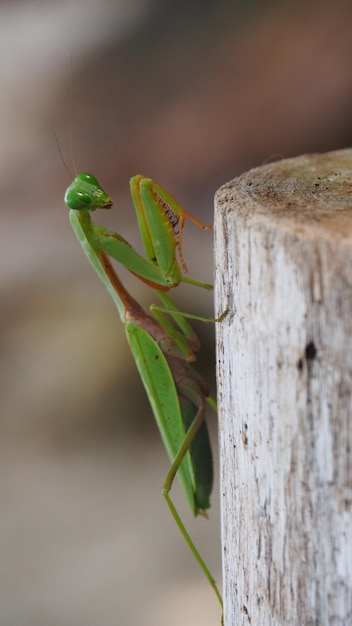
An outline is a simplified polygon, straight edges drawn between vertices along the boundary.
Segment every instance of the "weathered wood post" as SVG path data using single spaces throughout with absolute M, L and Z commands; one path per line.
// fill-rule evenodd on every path
M 221 188 L 216 197 L 215 238 L 216 262 L 216 302 L 218 315 L 228 308 L 226 319 L 217 326 L 217 345 L 221 464 L 221 479 L 225 626 L 253 625 L 258 626 L 346 626 L 352 623 L 352 153 L 352 149 L 319 155 L 309 155 L 270 164 L 248 172 Z

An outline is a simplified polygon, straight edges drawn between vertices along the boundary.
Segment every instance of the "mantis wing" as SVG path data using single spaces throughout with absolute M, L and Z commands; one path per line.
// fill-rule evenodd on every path
M 150 335 L 134 322 L 127 322 L 125 327 L 127 337 L 150 403 L 164 444 L 171 462 L 172 463 L 184 440 L 186 431 L 182 416 L 179 399 L 174 379 L 166 359 L 160 347 Z M 189 452 L 187 452 L 178 470 L 178 477 L 194 515 L 198 513 L 194 495 L 195 489 L 195 479 Z

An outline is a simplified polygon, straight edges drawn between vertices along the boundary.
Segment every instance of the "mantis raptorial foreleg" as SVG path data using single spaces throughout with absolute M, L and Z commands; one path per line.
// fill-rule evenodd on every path
M 95 225 L 90 218 L 90 212 L 100 209 L 110 209 L 113 201 L 103 190 L 95 177 L 89 174 L 78 174 L 64 196 L 68 207 L 78 213 L 81 224 L 85 231 L 86 237 L 93 249 L 105 253 L 113 258 L 147 284 L 157 290 L 166 291 L 176 286 L 182 281 L 211 290 L 212 285 L 184 277 L 177 259 L 177 253 L 179 254 L 183 270 L 187 271 L 182 252 L 182 231 L 186 216 L 201 228 L 208 229 L 213 225 L 205 225 L 185 211 L 170 194 L 150 179 L 137 175 L 130 180 L 130 188 L 136 211 L 140 232 L 147 256 L 143 257 L 118 233 L 108 231 L 102 227 Z

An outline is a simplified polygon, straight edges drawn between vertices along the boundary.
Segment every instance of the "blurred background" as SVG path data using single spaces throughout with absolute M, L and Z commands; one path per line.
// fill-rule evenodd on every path
M 340 1 L 269 2 L 216 0 L 50 0 L 0 3 L 1 251 L 0 280 L 1 299 L 0 532 L 0 626 L 43 626 L 188 625 L 221 623 L 217 602 L 174 525 L 160 492 L 168 464 L 114 306 L 87 262 L 69 224 L 63 196 L 70 179 L 62 163 L 52 130 L 53 126 L 68 166 L 72 170 L 69 140 L 71 124 L 76 168 L 94 173 L 115 201 L 112 211 L 95 219 L 120 233 L 142 251 L 127 181 L 137 172 L 154 178 L 203 222 L 212 222 L 214 192 L 219 186 L 249 168 L 274 159 L 350 146 L 352 141 L 352 35 L 352 4 Z M 209 414 L 217 472 L 210 521 L 191 519 L 177 488 L 174 495 L 197 545 L 217 580 L 221 580 L 216 418 Z M 191 277 L 212 281 L 212 234 L 187 223 L 183 248 Z M 181 308 L 207 316 L 212 314 L 212 295 L 184 284 L 173 296 Z M 203 344 L 198 366 L 214 385 L 214 327 L 195 325 Z M 133 277 L 121 271 L 125 284 L 145 307 L 153 301 L 153 294 Z

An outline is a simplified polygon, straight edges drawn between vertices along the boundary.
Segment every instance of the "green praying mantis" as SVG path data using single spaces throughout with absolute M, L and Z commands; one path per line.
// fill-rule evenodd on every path
M 187 271 L 182 251 L 182 230 L 186 216 L 201 228 L 209 228 L 184 210 L 172 196 L 152 180 L 139 175 L 130 180 L 130 189 L 145 250 L 146 257 L 142 256 L 120 235 L 93 223 L 89 214 L 98 209 L 110 209 L 113 203 L 93 175 L 83 173 L 77 175 L 65 193 L 65 201 L 70 211 L 71 225 L 89 260 L 113 299 L 125 328 L 126 335 L 156 420 L 164 444 L 172 464 L 163 485 L 163 494 L 173 517 L 185 540 L 209 582 L 222 606 L 222 598 L 214 579 L 191 539 L 170 497 L 170 492 L 176 473 L 193 514 L 207 516 L 205 511 L 209 508 L 213 479 L 212 455 L 205 417 L 206 402 L 216 410 L 216 403 L 210 396 L 208 385 L 192 365 L 196 358 L 195 353 L 199 348 L 199 340 L 186 318 L 203 319 L 197 315 L 182 313 L 165 293 L 182 281 L 211 290 L 211 285 L 185 277 L 182 271 Z M 149 315 L 127 291 L 112 265 L 109 257 L 120 263 L 142 281 L 157 291 L 163 307 L 152 305 Z

